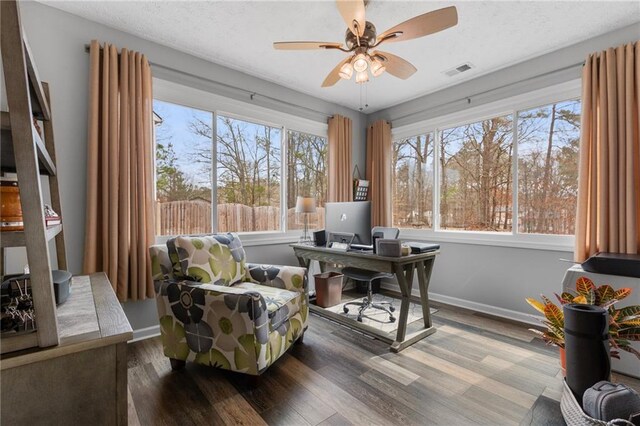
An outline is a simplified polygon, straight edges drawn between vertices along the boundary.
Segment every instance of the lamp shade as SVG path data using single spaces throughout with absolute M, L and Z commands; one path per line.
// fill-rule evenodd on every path
M 306 197 L 298 196 L 297 199 L 295 213 L 316 213 L 316 201 L 314 197 Z

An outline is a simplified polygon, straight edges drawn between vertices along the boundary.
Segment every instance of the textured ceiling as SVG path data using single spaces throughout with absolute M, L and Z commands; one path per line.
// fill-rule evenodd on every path
M 323 99 L 356 109 L 360 107 L 360 86 L 353 81 L 342 81 L 330 88 L 319 87 L 325 76 L 346 55 L 338 51 L 274 51 L 272 41 L 311 40 L 343 42 L 346 27 L 333 1 L 263 1 L 173 2 L 151 1 L 124 2 L 110 1 L 41 1 L 49 5 L 120 30 L 277 83 Z M 459 22 L 457 26 L 427 37 L 400 43 L 389 43 L 381 49 L 403 57 L 418 67 L 418 72 L 408 80 L 399 80 L 385 73 L 366 85 L 367 112 L 372 112 L 426 94 L 633 23 L 640 21 L 640 2 L 577 1 L 573 2 L 513 2 L 509 1 L 477 2 L 390 1 L 370 0 L 367 7 L 367 19 L 375 24 L 379 33 L 413 16 L 453 4 L 458 8 Z M 474 69 L 453 77 L 446 77 L 443 72 L 466 62 L 472 62 Z

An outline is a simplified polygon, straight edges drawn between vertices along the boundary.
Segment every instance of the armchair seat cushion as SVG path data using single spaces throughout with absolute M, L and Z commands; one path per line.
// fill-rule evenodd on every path
M 250 282 L 244 282 L 233 285 L 233 287 L 256 292 L 260 294 L 264 298 L 267 308 L 271 331 L 277 330 L 292 317 L 300 311 L 301 301 L 301 297 L 305 297 L 301 293 L 262 285 Z

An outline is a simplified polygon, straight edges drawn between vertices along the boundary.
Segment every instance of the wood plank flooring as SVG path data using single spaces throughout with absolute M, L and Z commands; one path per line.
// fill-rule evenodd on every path
M 181 371 L 172 372 L 167 358 L 163 355 L 159 337 L 129 344 L 129 422 L 133 425 L 188 425 L 192 424 L 259 425 L 467 425 L 476 424 L 499 425 L 563 425 L 558 403 L 562 384 L 556 349 L 547 347 L 522 325 L 447 306 L 435 306 L 440 310 L 432 317 L 438 332 L 398 354 L 390 353 L 387 345 L 312 314 L 303 344 L 296 345 L 256 380 L 243 375 L 191 364 Z M 617 375 L 618 379 L 640 390 L 640 380 Z

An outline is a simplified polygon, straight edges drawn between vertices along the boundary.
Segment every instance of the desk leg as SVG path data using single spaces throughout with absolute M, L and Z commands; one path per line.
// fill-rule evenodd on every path
M 402 299 L 399 318 L 398 319 L 398 326 L 395 344 L 401 342 L 405 339 L 408 314 L 410 306 L 410 300 L 414 271 L 414 265 L 410 264 L 403 267 L 399 265 L 395 265 L 395 272 L 398 283 L 401 290 Z
M 425 327 L 431 327 L 432 323 L 430 313 L 428 290 L 429 285 L 434 262 L 434 257 L 423 262 L 419 262 L 417 266 L 418 272 L 418 279 L 423 316 Z
M 297 257 L 298 261 L 300 266 L 308 269 L 311 261 L 310 259 L 306 259 L 301 257 Z
M 431 320 L 427 293 L 429 280 L 433 263 L 433 258 L 422 263 L 422 262 L 405 266 L 404 271 L 401 267 L 397 266 L 395 271 L 402 294 L 402 303 L 396 340 L 392 344 L 390 348 L 392 352 L 398 352 L 432 334 L 437 330 L 431 324 Z M 415 269 L 417 269 L 419 274 L 418 278 L 420 289 L 425 328 L 414 332 L 407 336 L 406 331 L 412 284 Z

